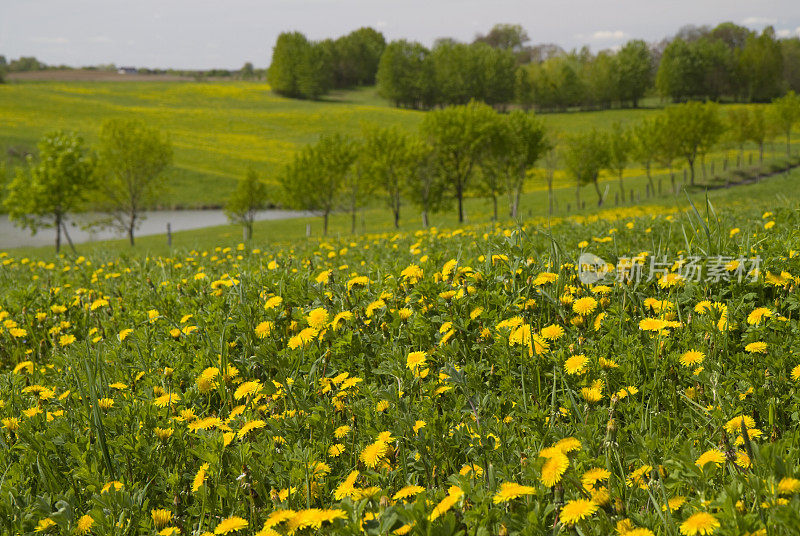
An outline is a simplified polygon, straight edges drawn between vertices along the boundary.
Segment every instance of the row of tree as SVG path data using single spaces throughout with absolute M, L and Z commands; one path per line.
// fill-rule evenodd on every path
M 790 157 L 792 128 L 800 121 L 800 96 L 792 91 L 777 99 L 766 109 L 741 107 L 727 109 L 727 115 L 722 115 L 717 103 L 692 101 L 668 107 L 657 115 L 628 127 L 615 122 L 609 132 L 601 132 L 595 129 L 566 137 L 563 149 L 564 167 L 576 181 L 576 195 L 580 205 L 580 187 L 593 183 L 598 196 L 598 205 L 602 205 L 603 199 L 598 180 L 602 171 L 606 171 L 618 177 L 621 197 L 625 199 L 623 172 L 631 163 L 638 163 L 644 167 L 651 191 L 655 191 L 651 170 L 655 165 L 672 170 L 676 161 L 684 161 L 689 173 L 690 184 L 694 187 L 698 158 L 705 174 L 704 157 L 722 140 L 739 148 L 742 156 L 746 142 L 752 142 L 759 147 L 760 161 L 763 161 L 764 146 L 768 138 L 776 135 L 785 136 L 787 158 Z
M 323 217 L 323 232 L 327 233 L 330 214 L 344 210 L 351 214 L 351 230 L 355 232 L 357 212 L 375 197 L 383 198 L 392 213 L 395 227 L 399 227 L 402 207 L 408 201 L 420 209 L 425 227 L 430 214 L 456 203 L 459 223 L 465 220 L 464 199 L 470 195 L 492 199 L 494 220 L 498 218 L 500 200 L 506 197 L 509 217 L 517 218 L 522 192 L 536 165 L 543 160 L 550 204 L 553 211 L 553 176 L 558 163 L 575 181 L 579 207 L 581 186 L 594 185 L 600 206 L 605 198 L 598 184 L 603 171 L 616 175 L 623 200 L 626 194 L 623 178 L 624 170 L 634 162 L 644 166 L 651 190 L 655 191 L 651 169 L 658 166 L 672 170 L 677 161 L 685 161 L 694 186 L 696 165 L 723 139 L 743 151 L 747 141 L 757 144 L 763 159 L 764 144 L 771 135 L 785 136 L 787 158 L 790 154 L 792 129 L 800 120 L 800 96 L 791 91 L 766 108 L 730 107 L 724 117 L 715 103 L 695 101 L 669 106 L 660 113 L 628 127 L 615 122 L 609 131 L 592 130 L 565 136 L 547 130 L 540 118 L 521 109 L 502 114 L 486 104 L 473 101 L 428 112 L 416 133 L 408 133 L 395 126 L 365 125 L 359 138 L 337 134 L 321 136 L 317 143 L 303 147 L 278 177 L 281 193 L 272 193 L 251 169 L 240 182 L 224 208 L 230 220 L 243 225 L 246 240 L 251 237 L 256 214 L 270 203 L 318 213 Z M 93 223 L 126 231 L 131 245 L 144 210 L 155 202 L 165 184 L 163 172 L 172 160 L 171 142 L 164 134 L 136 120 L 108 120 L 101 129 L 98 144 L 91 150 L 78 135 L 54 132 L 40 141 L 38 158 L 29 155 L 27 168 L 19 167 L 8 187 L 4 203 L 11 219 L 32 230 L 55 228 L 57 252 L 60 248 L 62 232 L 69 241 L 66 216 L 89 209 L 105 212 L 105 218 Z
M 274 49 L 268 79 L 277 93 L 293 97 L 316 98 L 334 88 L 377 83 L 379 93 L 399 107 L 422 109 L 466 103 L 474 99 L 492 105 L 514 104 L 548 110 L 572 107 L 595 108 L 615 105 L 636 107 L 643 96 L 653 91 L 676 102 L 699 99 L 765 102 L 790 90 L 800 91 L 800 37 L 779 39 L 770 26 L 759 34 L 745 27 L 723 22 L 715 28 L 685 27 L 674 37 L 655 44 L 633 39 L 616 51 L 605 50 L 593 55 L 587 47 L 569 53 L 554 45 L 526 46 L 530 38 L 519 25 L 498 24 L 486 35 L 478 35 L 472 43 L 461 43 L 451 39 L 438 39 L 431 49 L 417 42 L 398 40 L 387 44 L 380 33 L 366 27 L 336 40 L 312 42 L 298 32 L 280 34 Z
M 408 200 L 421 210 L 424 225 L 428 224 L 428 215 L 456 201 L 459 221 L 464 222 L 464 197 L 473 192 L 493 199 L 495 219 L 498 211 L 498 199 L 507 194 L 510 216 L 516 217 L 526 175 L 538 159 L 551 147 L 542 120 L 521 110 L 501 115 L 486 104 L 473 101 L 465 105 L 448 107 L 428 114 L 416 135 L 407 133 L 396 127 L 365 126 L 359 139 L 337 134 L 322 136 L 318 142 L 302 149 L 279 177 L 285 204 L 298 209 L 317 212 L 323 216 L 323 231 L 327 232 L 329 214 L 338 210 L 348 210 L 355 230 L 356 212 L 373 196 L 381 195 L 392 212 L 395 226 L 399 226 L 403 202 Z
M 655 191 L 651 170 L 657 166 L 672 170 L 676 162 L 684 161 L 689 171 L 691 185 L 695 185 L 696 165 L 722 140 L 742 149 L 749 140 L 759 146 L 763 159 L 763 147 L 769 136 L 785 135 L 788 158 L 792 129 L 800 120 L 800 98 L 792 91 L 785 96 L 777 99 L 767 108 L 732 107 L 724 117 L 716 103 L 695 101 L 669 106 L 657 115 L 627 127 L 615 122 L 609 131 L 592 130 L 564 136 L 547 131 L 542 121 L 532 113 L 518 110 L 503 115 L 486 104 L 476 102 L 439 109 L 427 114 L 417 134 L 410 134 L 393 127 L 366 126 L 358 139 L 337 134 L 322 136 L 318 142 L 302 149 L 279 177 L 283 193 L 283 203 L 294 208 L 319 213 L 323 218 L 323 231 L 327 232 L 329 215 L 342 209 L 350 213 L 354 231 L 357 211 L 375 196 L 383 197 L 393 214 L 395 227 L 399 226 L 401 208 L 406 200 L 420 208 L 425 226 L 429 214 L 456 202 L 459 223 L 464 221 L 463 199 L 468 195 L 488 197 L 493 201 L 494 219 L 498 218 L 498 200 L 507 197 L 509 217 L 517 218 L 523 188 L 534 167 L 542 160 L 552 209 L 554 171 L 558 161 L 576 184 L 576 194 L 579 206 L 581 186 L 594 185 L 600 206 L 605 199 L 598 183 L 602 172 L 617 176 L 622 199 L 626 194 L 622 173 L 634 162 L 645 168 L 651 191 Z M 258 197 L 245 191 L 238 195 L 243 199 Z
M 17 167 L 15 176 L 6 186 L 7 194 L 3 204 L 11 220 L 35 232 L 43 228 L 54 228 L 56 235 L 55 242 L 56 252 L 61 248 L 62 232 L 71 245 L 66 219 L 68 215 L 93 209 L 106 215 L 92 224 L 124 231 L 133 245 L 135 232 L 142 219 L 143 211 L 156 201 L 165 184 L 163 172 L 172 160 L 172 146 L 167 136 L 137 120 L 112 119 L 103 124 L 96 147 L 92 149 L 76 134 L 57 131 L 44 136 L 38 145 L 38 159 L 28 155 L 28 167 Z
M 272 61 L 267 71 L 267 80 L 275 92 L 285 96 L 299 98 L 316 98 L 334 89 L 374 84 L 379 61 L 387 44 L 383 35 L 371 28 L 362 28 L 336 39 L 327 39 L 317 42 L 310 41 L 301 32 L 286 32 L 280 34 L 273 49 Z

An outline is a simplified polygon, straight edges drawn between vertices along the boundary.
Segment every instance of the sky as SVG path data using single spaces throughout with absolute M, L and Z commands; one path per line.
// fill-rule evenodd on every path
M 594 51 L 616 47 L 635 37 L 652 43 L 675 33 L 683 24 L 712 25 L 729 21 L 758 30 L 771 24 L 780 36 L 800 36 L 800 5 L 797 0 L 553 0 L 546 2 L 526 0 L 212 0 L 0 0 L 0 53 L 9 58 L 32 55 L 48 64 L 79 66 L 105 64 L 155 68 L 203 69 L 212 68 L 238 68 L 248 60 L 258 67 L 267 67 L 275 40 L 282 31 L 301 31 L 313 40 L 342 35 L 363 26 L 371 26 L 384 33 L 388 40 L 403 38 L 419 41 L 428 46 L 441 36 L 470 42 L 478 33 L 485 33 L 496 23 L 522 24 L 531 38 L 531 43 L 555 43 L 567 49 L 588 45 Z

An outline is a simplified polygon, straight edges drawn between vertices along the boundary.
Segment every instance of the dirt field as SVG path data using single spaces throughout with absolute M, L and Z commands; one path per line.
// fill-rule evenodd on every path
M 32 81 L 36 80 L 49 81 L 81 81 L 85 82 L 98 81 L 119 81 L 123 82 L 138 81 L 190 81 L 195 80 L 191 77 L 166 74 L 118 74 L 117 72 L 103 71 L 93 71 L 76 69 L 64 70 L 57 70 L 32 71 L 28 72 L 8 73 L 7 80 Z

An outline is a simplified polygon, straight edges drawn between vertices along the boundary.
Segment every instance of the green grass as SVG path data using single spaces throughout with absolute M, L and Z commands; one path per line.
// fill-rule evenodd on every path
M 38 139 L 52 129 L 74 130 L 83 135 L 89 143 L 94 142 L 102 122 L 110 118 L 137 117 L 169 133 L 175 148 L 174 166 L 168 171 L 169 187 L 158 203 L 161 208 L 219 206 L 230 193 L 237 179 L 252 165 L 268 183 L 275 183 L 277 174 L 302 145 L 316 141 L 320 134 L 338 132 L 357 135 L 365 122 L 397 126 L 415 132 L 425 112 L 396 109 L 378 96 L 375 87 L 336 92 L 319 101 L 304 101 L 281 98 L 271 93 L 266 83 L 251 82 L 101 82 L 25 81 L 0 85 L 0 148 L 5 154 L 8 176 L 23 159 L 10 157 L 11 152 L 34 151 Z M 656 99 L 650 99 L 643 108 L 541 114 L 549 128 L 567 134 L 594 128 L 607 128 L 613 122 L 631 123 L 656 113 L 662 104 Z M 720 161 L 727 152 L 735 159 L 735 151 L 721 149 L 708 157 Z M 569 184 L 568 178 L 559 171 L 555 180 L 560 186 Z M 643 174 L 642 168 L 632 167 L 626 175 L 635 176 Z M 543 188 L 541 181 L 530 181 L 529 190 Z M 768 156 L 782 153 L 779 145 L 768 150 Z
M 598 207 L 594 187 L 586 186 L 581 189 L 581 196 L 586 208 L 575 211 L 575 188 L 560 188 L 555 190 L 556 205 L 555 220 L 570 218 L 578 222 L 600 218 L 615 219 L 677 212 L 690 210 L 689 197 L 697 205 L 704 205 L 706 192 L 697 190 L 687 197 L 679 180 L 680 194 L 672 195 L 668 176 L 662 176 L 663 192 L 661 196 L 646 197 L 644 177 L 627 178 L 624 185 L 635 192 L 634 203 L 627 202 L 615 205 L 613 201 L 616 184 L 607 183 L 609 194 L 603 207 Z M 731 213 L 741 209 L 762 206 L 766 209 L 776 204 L 797 207 L 800 202 L 800 169 L 796 168 L 787 174 L 780 174 L 765 179 L 758 183 L 707 191 L 709 200 L 724 212 Z M 253 247 L 265 247 L 271 245 L 283 245 L 306 240 L 306 226 L 310 225 L 312 237 L 321 237 L 321 218 L 298 218 L 294 219 L 255 222 Z M 173 250 L 200 250 L 237 245 L 242 239 L 241 227 L 228 225 L 173 233 Z M 165 255 L 171 253 L 164 234 L 139 237 L 134 248 L 129 247 L 127 240 L 112 240 L 76 245 L 79 254 L 92 254 Z M 358 221 L 357 234 L 384 233 L 391 237 L 395 232 L 390 212 L 380 206 L 374 206 L 361 212 Z M 547 223 L 547 193 L 541 189 L 523 195 L 520 207 L 520 218 L 524 221 Z M 465 204 L 468 223 L 489 226 L 491 222 L 491 204 L 488 199 L 469 198 Z M 339 213 L 331 217 L 329 235 L 332 239 L 350 236 L 350 215 Z M 408 205 L 402 209 L 400 232 L 413 232 L 421 229 L 421 221 L 414 207 Z M 53 247 L 19 248 L 11 250 L 14 255 L 45 259 L 54 257 Z M 458 226 L 455 211 L 451 209 L 431 216 L 431 224 L 441 228 L 454 228 Z M 501 221 L 509 222 L 501 199 Z

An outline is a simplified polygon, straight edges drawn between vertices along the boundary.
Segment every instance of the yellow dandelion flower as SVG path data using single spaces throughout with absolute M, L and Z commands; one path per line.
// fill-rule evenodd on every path
M 271 332 L 273 328 L 273 323 L 268 321 L 263 321 L 256 326 L 254 331 L 257 338 L 262 339 L 266 338 Z
M 589 361 L 587 357 L 582 354 L 574 355 L 568 358 L 564 364 L 564 370 L 567 374 L 574 375 L 578 375 L 582 374 L 587 371 L 587 365 Z
M 236 516 L 231 516 L 221 521 L 214 529 L 214 534 L 225 534 L 241 530 L 248 526 L 248 522 L 243 518 Z
M 542 468 L 540 480 L 545 486 L 550 487 L 554 486 L 561 481 L 563 475 L 569 466 L 569 459 L 566 454 L 558 450 L 546 461 Z
M 415 496 L 425 491 L 425 487 L 414 485 L 410 485 L 402 488 L 395 493 L 392 498 L 394 500 L 400 500 Z
M 496 504 L 507 502 L 523 495 L 531 495 L 536 493 L 536 488 L 522 485 L 512 482 L 504 482 L 493 497 L 493 502 Z
M 90 515 L 86 514 L 79 518 L 76 524 L 75 532 L 80 535 L 84 535 L 90 533 L 93 525 L 94 525 L 94 519 Z
M 568 501 L 564 506 L 561 512 L 561 522 L 567 525 L 573 525 L 582 520 L 594 514 L 599 506 L 590 500 L 582 499 L 578 499 L 576 500 Z
M 767 346 L 766 342 L 758 341 L 746 345 L 744 350 L 750 353 L 766 353 Z
M 39 521 L 36 526 L 34 530 L 36 532 L 42 532 L 47 530 L 52 527 L 56 526 L 56 522 L 50 518 L 46 518 Z
M 328 321 L 329 313 L 322 307 L 311 310 L 306 317 L 306 320 L 309 326 L 317 330 L 322 329 Z
M 360 455 L 360 460 L 365 463 L 366 466 L 373 469 L 388 450 L 388 445 L 382 441 L 377 441 L 364 448 Z
M 427 354 L 423 351 L 416 351 L 408 354 L 406 362 L 408 368 L 415 371 L 424 366 L 426 362 L 426 358 Z
M 719 521 L 712 515 L 706 512 L 698 512 L 693 515 L 683 522 L 680 527 L 680 532 L 685 536 L 704 536 L 713 534 L 716 529 L 720 527 Z
M 206 473 L 209 468 L 209 463 L 203 463 L 197 472 L 193 480 L 192 491 L 193 493 L 198 491 L 204 484 L 206 477 Z
M 560 338 L 565 332 L 562 326 L 556 324 L 552 324 L 543 328 L 540 333 L 542 337 L 548 340 L 556 340 Z
M 572 308 L 575 313 L 582 316 L 586 316 L 592 313 L 596 308 L 598 304 L 597 299 L 590 297 L 585 297 L 579 299 L 574 302 Z
M 703 362 L 706 357 L 704 353 L 696 350 L 689 350 L 680 356 L 679 363 L 685 367 L 691 367 L 699 364 Z
M 702 469 L 708 463 L 714 463 L 718 467 L 725 463 L 726 458 L 724 453 L 717 449 L 712 449 L 705 452 L 696 460 L 695 464 Z
M 169 510 L 163 509 L 152 509 L 151 512 L 151 516 L 157 530 L 164 528 L 168 523 L 170 523 L 173 517 L 173 513 Z

